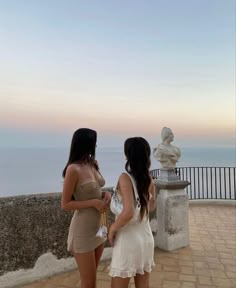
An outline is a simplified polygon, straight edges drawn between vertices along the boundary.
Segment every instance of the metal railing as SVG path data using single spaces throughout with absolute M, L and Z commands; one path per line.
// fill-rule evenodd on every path
M 190 200 L 205 199 L 236 200 L 236 167 L 180 167 L 175 169 L 176 174 L 180 176 L 180 180 L 186 180 L 190 182 L 190 186 L 186 187 L 186 191 Z M 161 169 L 150 170 L 153 178 L 158 178 Z

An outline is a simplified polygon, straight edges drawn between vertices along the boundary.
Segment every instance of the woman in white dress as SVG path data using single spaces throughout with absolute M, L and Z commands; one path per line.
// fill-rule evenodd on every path
M 127 161 L 125 167 L 127 173 L 122 173 L 119 178 L 116 190 L 113 195 L 111 202 L 111 210 L 116 216 L 116 220 L 111 226 L 109 232 L 109 240 L 113 250 L 111 265 L 109 274 L 112 278 L 111 283 L 111 288 L 127 288 L 129 284 L 131 277 L 134 277 L 135 285 L 136 288 L 149 288 L 149 276 L 154 264 L 154 241 L 149 221 L 149 211 L 155 210 L 155 186 L 149 172 L 150 164 L 150 155 L 151 151 L 148 143 L 143 137 L 134 137 L 126 140 L 124 146 L 124 150 Z

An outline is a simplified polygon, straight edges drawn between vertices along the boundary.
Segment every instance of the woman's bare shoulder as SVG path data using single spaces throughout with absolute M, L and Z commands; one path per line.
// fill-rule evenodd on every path
M 80 166 L 82 165 L 76 163 L 72 163 L 68 165 L 68 168 L 72 170 L 77 170 L 81 168 Z
M 129 189 L 132 185 L 131 180 L 127 173 L 124 172 L 120 174 L 118 181 L 118 185 L 117 185 L 120 189 L 121 190 L 125 189 L 126 191 L 127 187 Z
M 127 173 L 124 172 L 120 174 L 118 182 L 127 183 L 131 182 L 130 178 Z
M 68 165 L 66 172 L 68 174 L 74 174 L 80 172 L 81 168 L 79 164 L 73 163 L 72 163 Z

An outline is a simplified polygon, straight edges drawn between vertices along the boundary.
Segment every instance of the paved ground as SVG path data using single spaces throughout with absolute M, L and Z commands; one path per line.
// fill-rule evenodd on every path
M 155 261 L 156 265 L 151 275 L 150 284 L 150 288 L 219 288 L 236 287 L 236 206 L 210 205 L 191 205 L 189 218 L 190 232 L 190 246 L 171 253 L 155 249 Z M 23 287 L 28 288 L 79 288 L 79 274 L 77 270 L 49 278 Z M 110 287 L 110 278 L 108 275 L 108 268 L 109 262 L 100 262 L 97 278 L 97 288 L 106 288 Z M 130 287 L 134 287 L 133 281 L 131 281 Z

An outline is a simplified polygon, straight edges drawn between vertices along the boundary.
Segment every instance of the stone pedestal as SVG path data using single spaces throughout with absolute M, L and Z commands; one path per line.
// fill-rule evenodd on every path
M 160 170 L 160 174 L 158 178 L 159 181 L 170 182 L 177 181 L 179 180 L 179 176 L 175 174 L 175 168 L 161 168 Z
M 168 174 L 168 169 L 164 169 L 156 181 L 157 188 L 159 192 L 157 199 L 157 231 L 155 239 L 156 246 L 163 250 L 168 251 L 172 251 L 189 245 L 189 235 L 188 212 L 188 198 L 187 194 L 184 190 L 190 183 L 186 181 L 179 180 L 178 176 L 174 175 L 173 172 L 174 169 L 170 169 Z

